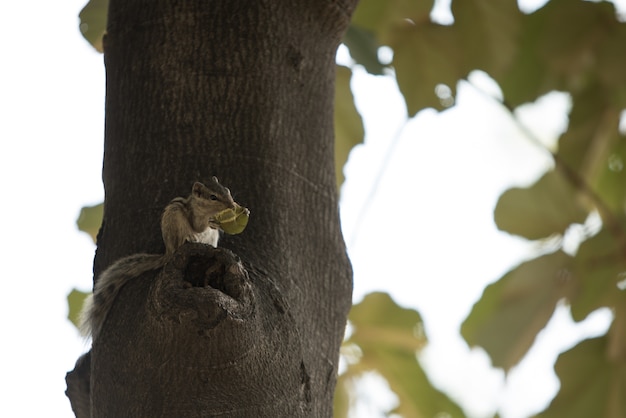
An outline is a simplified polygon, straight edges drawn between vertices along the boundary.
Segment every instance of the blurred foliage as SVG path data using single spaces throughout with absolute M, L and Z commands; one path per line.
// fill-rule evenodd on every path
M 427 107 L 443 110 L 451 104 L 456 93 L 456 84 L 474 70 L 484 70 L 499 84 L 503 93 L 502 105 L 515 118 L 514 109 L 552 91 L 569 92 L 573 102 L 567 131 L 559 139 L 557 151 L 545 150 L 553 156 L 555 166 L 529 187 L 515 187 L 503 193 L 494 211 L 495 224 L 503 231 L 537 242 L 544 252 L 514 268 L 488 287 L 463 324 L 462 335 L 470 345 L 485 348 L 495 366 L 508 371 L 525 356 L 561 301 L 569 304 L 574 321 L 581 321 L 597 308 L 608 307 L 614 312 L 614 320 L 606 336 L 582 342 L 559 357 L 555 368 L 563 387 L 541 417 L 626 417 L 626 300 L 625 284 L 626 276 L 626 142 L 619 130 L 620 115 L 626 106 L 626 24 L 618 19 L 613 4 L 607 1 L 551 0 L 543 7 L 527 15 L 520 11 L 516 0 L 453 0 L 451 6 L 454 22 L 449 25 L 438 24 L 429 17 L 434 1 L 389 0 L 362 0 L 353 20 L 353 29 L 360 34 L 346 42 L 353 59 L 372 74 L 380 74 L 381 66 L 371 60 L 380 45 L 394 50 L 391 64 L 410 116 Z M 402 356 L 388 358 L 371 368 L 386 377 L 403 362 Z M 602 225 L 594 229 L 585 223 L 591 214 L 599 215 Z M 577 249 L 565 251 L 563 245 L 565 234 L 578 243 Z M 440 84 L 450 88 L 452 100 L 439 94 Z M 382 347 L 392 343 L 381 332 L 377 343 Z M 408 386 L 389 383 L 393 390 L 400 394 Z M 422 378 L 416 371 L 412 382 Z
M 377 372 L 387 381 L 391 389 L 399 397 L 399 405 L 392 411 L 387 411 L 408 418 L 445 416 L 450 418 L 465 417 L 461 409 L 444 394 L 431 385 L 417 358 L 417 354 L 427 342 L 421 317 L 415 310 L 399 307 L 387 293 L 372 293 L 364 297 L 362 302 L 352 307 L 349 317 L 351 335 L 346 339 L 342 348 L 342 354 L 347 366 L 345 371 L 339 376 L 335 416 L 343 416 L 348 409 L 349 395 L 360 377 L 367 372 Z
M 335 160 L 337 184 L 337 190 L 339 190 L 344 180 L 343 168 L 348 158 L 351 149 L 363 141 L 364 135 L 364 131 L 362 119 L 355 106 L 350 86 L 350 82 L 352 75 L 352 70 L 344 66 L 337 66 L 336 81 L 335 104 L 334 118 L 335 134 Z
M 610 339 L 605 336 L 584 341 L 559 356 L 555 368 L 561 379 L 561 386 L 560 391 L 547 410 L 537 416 L 540 418 L 574 418 L 605 417 L 618 418 L 626 416 L 626 368 L 622 351 L 622 359 L 611 359 L 607 354 L 610 350 Z
M 503 193 L 494 211 L 495 222 L 501 230 L 541 243 L 549 240 L 554 245 L 535 258 L 524 262 L 487 287 L 462 326 L 462 335 L 470 345 L 484 347 L 495 365 L 507 371 L 521 361 L 553 313 L 558 302 L 565 301 L 570 307 L 574 320 L 581 321 L 598 308 L 609 307 L 615 316 L 607 335 L 582 342 L 560 356 L 555 367 L 562 384 L 558 395 L 540 417 L 626 417 L 626 285 L 626 142 L 618 129 L 621 113 L 626 106 L 626 25 L 617 18 L 613 4 L 607 1 L 551 0 L 530 15 L 520 11 L 516 0 L 452 0 L 453 24 L 441 25 L 430 19 L 434 0 L 361 0 L 344 40 L 354 60 L 372 74 L 394 74 L 411 117 L 428 106 L 440 110 L 453 105 L 457 82 L 474 70 L 484 70 L 499 84 L 503 93 L 502 105 L 512 113 L 518 105 L 534 101 L 550 91 L 568 92 L 572 99 L 568 130 L 559 139 L 557 151 L 545 150 L 553 155 L 554 167 L 530 187 L 515 187 Z M 354 307 L 349 319 L 353 329 L 342 350 L 348 366 L 339 379 L 335 402 L 336 416 L 346 416 L 354 399 L 353 385 L 364 372 L 373 371 L 385 378 L 401 402 L 394 412 L 406 417 L 434 416 L 440 412 L 453 417 L 464 415 L 454 403 L 431 386 L 415 356 L 426 342 L 418 312 L 398 307 L 386 294 L 374 293 Z M 342 169 L 351 148 L 363 140 L 363 127 L 350 91 L 351 68 L 338 67 L 335 118 L 338 186 L 343 182 Z M 81 32 L 101 52 L 107 1 L 91 0 L 81 13 Z M 599 231 L 586 227 L 574 237 L 580 242 L 576 251 L 563 251 L 563 238 L 595 212 L 602 220 Z M 378 57 L 379 46 L 387 46 L 394 52 L 391 64 L 381 63 Z
M 83 304 L 86 297 L 91 293 L 82 292 L 78 290 L 74 289 L 70 292 L 67 298 L 68 302 L 68 318 L 77 328 L 79 325 L 79 319 Z
M 97 237 L 103 218 L 103 204 L 100 204 L 92 206 L 86 206 L 81 209 L 79 216 L 76 222 L 77 226 L 80 231 L 84 232 L 90 236 L 94 243 L 96 243 Z M 75 288 L 67 295 L 68 311 L 68 318 L 77 328 L 79 325 L 79 316 L 85 299 L 91 292 L 83 292 Z
M 103 204 L 98 204 L 93 206 L 86 206 L 82 208 L 78 218 L 76 222 L 79 230 L 84 232 L 88 234 L 92 239 L 95 244 L 96 242 L 98 233 L 102 222 L 103 216 Z
M 82 34 L 89 43 L 99 52 L 103 52 L 103 36 L 106 31 L 106 26 L 109 0 L 90 0 L 79 14 L 80 24 L 79 28 Z
M 502 194 L 494 211 L 494 217 L 496 225 L 501 230 L 533 240 L 541 239 L 557 233 L 562 234 L 573 223 L 584 223 L 588 215 L 588 211 L 577 195 L 575 187 L 559 171 L 551 170 L 542 177 L 530 188 L 512 188 Z
M 486 288 L 481 299 L 474 308 L 472 314 L 467 318 L 462 327 L 462 334 L 470 345 L 480 345 L 490 354 L 494 366 L 507 369 L 521 360 L 533 343 L 536 335 L 545 326 L 552 315 L 558 301 L 570 292 L 572 284 L 567 270 L 572 258 L 561 250 L 523 263 Z

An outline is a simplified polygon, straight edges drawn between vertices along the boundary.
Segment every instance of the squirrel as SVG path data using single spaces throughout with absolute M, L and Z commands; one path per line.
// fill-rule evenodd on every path
M 118 260 L 104 271 L 96 282 L 93 293 L 85 301 L 81 312 L 79 329 L 82 335 L 96 339 L 105 321 L 109 311 L 121 289 L 127 282 L 147 272 L 161 268 L 170 260 L 177 249 L 187 241 L 207 244 L 216 247 L 222 230 L 232 234 L 240 233 L 248 222 L 249 210 L 238 205 L 233 199 L 229 189 L 221 185 L 216 177 L 212 177 L 211 181 L 206 184 L 194 182 L 190 196 L 186 198 L 176 197 L 165 207 L 161 219 L 161 230 L 165 248 L 165 254 L 135 254 Z M 236 221 L 239 225 L 233 226 Z

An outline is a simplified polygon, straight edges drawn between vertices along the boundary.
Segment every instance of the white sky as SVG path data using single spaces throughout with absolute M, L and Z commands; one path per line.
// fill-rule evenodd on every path
M 348 178 L 342 191 L 342 219 L 355 273 L 355 302 L 372 290 L 388 290 L 401 305 L 420 309 L 431 343 L 421 358 L 434 383 L 447 389 L 474 417 L 490 416 L 497 407 L 503 418 L 524 417 L 543 408 L 559 387 L 551 368 L 556 354 L 583 336 L 603 331 L 610 316 L 605 311 L 574 327 L 565 308 L 560 310 L 540 337 L 530 356 L 505 381 L 501 372 L 491 369 L 488 358 L 480 350 L 470 351 L 458 334 L 458 327 L 486 286 L 530 252 L 528 244 L 496 231 L 491 214 L 499 194 L 512 184 L 528 184 L 548 166 L 549 160 L 518 133 L 502 111 L 467 83 L 460 84 L 457 107 L 440 114 L 427 110 L 406 125 L 403 103 L 392 80 L 356 72 L 354 83 L 359 108 L 365 118 L 367 134 L 366 144 L 355 149 L 345 170 Z M 0 417 L 73 416 L 66 398 L 64 376 L 87 347 L 67 318 L 66 297 L 73 287 L 90 290 L 94 244 L 74 226 L 80 207 L 102 201 L 101 169 L 104 102 L 104 71 L 101 57 L 79 36 L 77 15 L 87 0 L 45 1 L 0 2 L 0 48 L 3 64 L 0 70 L 0 184 L 2 208 L 0 219 L 0 276 L 5 287 L 0 294 L 0 325 L 4 332 L 0 363 Z M 546 140 L 554 140 L 566 122 L 567 98 L 555 94 L 523 113 L 525 122 Z M 359 405 L 360 417 L 378 417 L 378 403 Z M 498 90 L 484 75 L 476 74 L 471 81 L 496 94 Z M 388 152 L 389 157 L 374 196 L 371 190 Z M 389 152 L 397 131 L 401 136 Z M 393 259 L 394 274 L 388 274 Z

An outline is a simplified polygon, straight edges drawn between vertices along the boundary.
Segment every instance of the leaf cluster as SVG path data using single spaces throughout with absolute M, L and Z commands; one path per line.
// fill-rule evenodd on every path
M 376 292 L 366 296 L 361 303 L 353 306 L 349 316 L 349 321 L 352 331 L 342 347 L 342 353 L 347 365 L 346 370 L 340 375 L 336 391 L 335 408 L 335 416 L 346 416 L 354 386 L 365 372 L 377 372 L 383 376 L 399 399 L 399 404 L 391 413 L 398 414 L 404 417 L 428 417 L 443 416 L 454 418 L 465 416 L 460 408 L 444 394 L 432 386 L 416 357 L 427 342 L 422 320 L 418 312 L 397 305 L 388 294 Z
M 515 0 L 453 0 L 451 6 L 454 22 L 448 26 L 437 23 L 430 18 L 433 1 L 392 0 L 388 1 L 362 0 L 346 42 L 355 60 L 373 74 L 393 71 L 411 117 L 427 106 L 442 110 L 454 103 L 457 82 L 476 69 L 486 72 L 501 86 L 503 98 L 501 103 L 515 119 L 514 109 L 552 91 L 566 92 L 573 99 L 568 128 L 559 139 L 557 151 L 547 149 L 555 166 L 529 187 L 514 187 L 501 195 L 494 214 L 496 225 L 503 231 L 537 242 L 542 250 L 536 257 L 517 266 L 487 288 L 462 326 L 462 335 L 470 345 L 484 347 L 495 365 L 508 371 L 525 356 L 561 301 L 569 304 L 573 320 L 580 321 L 599 308 L 610 308 L 615 317 L 607 334 L 581 343 L 559 357 L 555 368 L 563 386 L 554 401 L 540 416 L 593 416 L 616 417 L 626 416 L 626 294 L 624 290 L 626 274 L 626 142 L 619 130 L 620 116 L 626 105 L 626 24 L 618 20 L 613 3 L 576 0 L 552 0 L 531 14 L 522 13 Z M 377 49 L 383 45 L 393 49 L 393 61 L 386 66 L 377 59 Z M 565 236 L 577 243 L 575 252 L 563 245 Z M 396 363 L 379 364 L 379 373 L 396 368 Z M 589 220 L 599 215 L 600 227 L 591 228 Z M 529 132 L 529 140 L 539 143 Z

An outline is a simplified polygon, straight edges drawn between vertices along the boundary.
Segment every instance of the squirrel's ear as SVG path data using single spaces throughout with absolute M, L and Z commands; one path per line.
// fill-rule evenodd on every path
M 215 176 L 213 176 L 212 179 L 214 182 L 219 184 L 219 181 L 217 177 Z
M 199 182 L 195 182 L 193 185 L 192 189 L 192 193 L 195 195 L 200 195 L 202 194 L 202 190 L 206 188 L 203 184 Z

